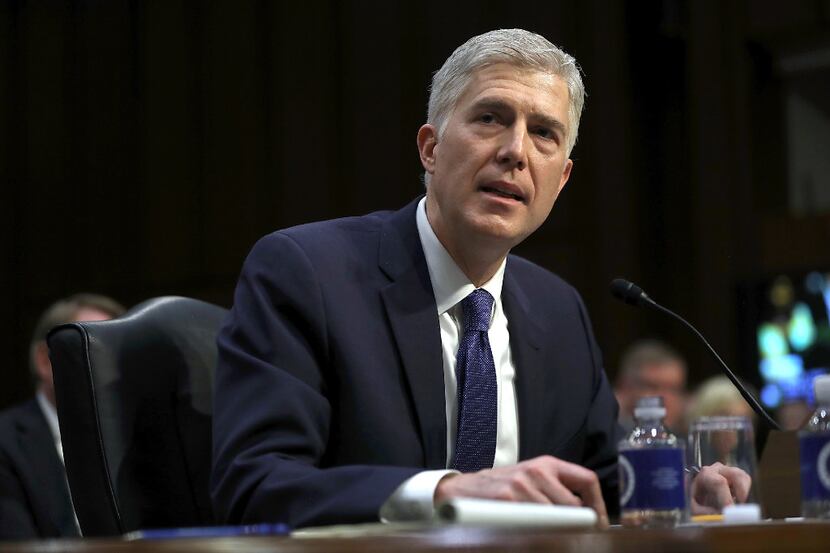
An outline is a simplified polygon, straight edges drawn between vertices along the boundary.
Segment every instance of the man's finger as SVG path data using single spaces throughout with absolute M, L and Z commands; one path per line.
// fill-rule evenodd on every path
M 581 504 L 585 506 L 593 508 L 597 513 L 602 525 L 607 525 L 608 519 L 607 511 L 602 494 L 598 478 L 595 472 L 578 465 L 563 461 L 559 461 L 558 473 L 559 479 L 566 488 L 578 494 L 581 498 Z
M 711 467 L 703 467 L 698 475 L 693 481 L 694 493 L 694 497 L 699 504 L 716 509 L 720 511 L 726 506 L 734 503 L 732 493 L 727 479 L 721 474 L 719 470 Z
M 534 477 L 540 489 L 551 502 L 556 505 L 582 506 L 584 502 L 569 489 L 553 474 L 545 474 L 544 476 Z
M 531 475 L 524 471 L 517 470 L 504 485 L 509 486 L 509 499 L 515 501 L 522 501 L 546 504 L 555 503 L 549 495 L 540 486 L 538 481 Z
M 732 496 L 741 503 L 747 500 L 751 486 L 752 480 L 748 473 L 741 469 L 736 467 L 723 467 L 720 472 L 727 479 Z

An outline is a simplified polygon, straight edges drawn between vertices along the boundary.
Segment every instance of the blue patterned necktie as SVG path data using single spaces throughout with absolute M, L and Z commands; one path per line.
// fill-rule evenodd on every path
M 456 373 L 458 388 L 458 414 L 455 457 L 451 468 L 464 472 L 472 472 L 487 468 L 492 468 L 495 454 L 497 423 L 497 386 L 494 362 L 488 336 L 488 330 L 494 297 L 484 289 L 477 289 L 462 300 L 464 334 L 459 345 L 456 361 Z

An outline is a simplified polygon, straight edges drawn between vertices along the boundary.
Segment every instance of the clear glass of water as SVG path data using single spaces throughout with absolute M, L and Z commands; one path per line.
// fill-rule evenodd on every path
M 696 473 L 700 468 L 720 463 L 726 466 L 740 469 L 747 473 L 751 479 L 752 483 L 745 503 L 760 503 L 760 496 L 753 426 L 749 418 L 740 416 L 715 416 L 711 417 L 703 417 L 691 423 L 688 439 L 687 455 L 689 468 Z

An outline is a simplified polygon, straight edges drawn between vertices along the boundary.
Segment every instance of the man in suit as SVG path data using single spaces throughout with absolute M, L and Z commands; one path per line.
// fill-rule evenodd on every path
M 499 30 L 475 37 L 457 49 L 433 78 L 427 122 L 417 133 L 418 150 L 425 172 L 426 196 L 397 211 L 306 225 L 266 235 L 254 248 L 243 266 L 232 310 L 220 334 L 214 415 L 213 497 L 218 516 L 228 522 L 278 520 L 298 526 L 377 520 L 429 517 L 436 501 L 463 496 L 590 506 L 606 521 L 606 506 L 616 507 L 617 406 L 606 379 L 586 311 L 575 289 L 551 273 L 508 252 L 543 223 L 572 171 L 569 155 L 575 141 L 585 93 L 575 60 L 539 35 L 520 30 Z
M 30 367 L 38 385 L 35 398 L 0 412 L 0 539 L 25 539 L 79 535 L 64 470 L 51 367 L 46 340 L 47 333 L 53 327 L 66 322 L 104 320 L 119 316 L 125 311 L 115 300 L 99 295 L 82 293 L 57 301 L 42 314 L 36 326 L 30 345 Z
M 614 392 L 620 407 L 620 424 L 627 432 L 634 428 L 634 409 L 639 399 L 648 396 L 662 396 L 666 411 L 665 423 L 674 433 L 686 434 L 685 416 L 687 397 L 686 383 L 687 379 L 687 369 L 685 361 L 677 351 L 667 344 L 655 339 L 643 339 L 632 344 L 622 353 L 620 365 L 614 385 Z

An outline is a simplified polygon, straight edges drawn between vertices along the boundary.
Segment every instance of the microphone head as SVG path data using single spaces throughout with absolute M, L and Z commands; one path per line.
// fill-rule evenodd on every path
M 647 296 L 640 287 L 625 279 L 617 278 L 612 281 L 610 288 L 613 296 L 631 305 L 641 305 Z

